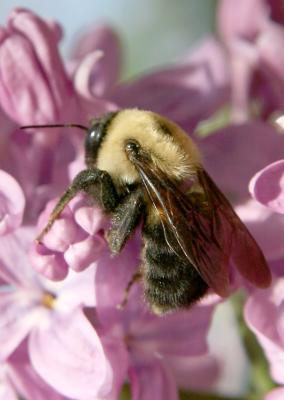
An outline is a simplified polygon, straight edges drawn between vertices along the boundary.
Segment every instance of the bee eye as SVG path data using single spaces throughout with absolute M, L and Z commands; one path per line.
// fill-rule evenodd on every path
M 100 127 L 95 126 L 93 129 L 88 132 L 85 143 L 85 147 L 87 152 L 91 152 L 97 149 L 101 141 L 102 133 L 100 129 L 97 129 Z
M 125 149 L 127 153 L 138 154 L 139 150 L 140 150 L 140 146 L 138 142 L 132 139 L 133 140 L 128 140 L 125 144 Z

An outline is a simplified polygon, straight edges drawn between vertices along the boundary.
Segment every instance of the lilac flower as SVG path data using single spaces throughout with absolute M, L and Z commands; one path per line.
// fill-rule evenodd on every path
M 282 46 L 284 34 L 283 21 L 283 12 L 278 12 L 281 7 L 276 1 L 256 0 L 243 0 L 238 3 L 238 13 L 233 1 L 224 0 L 219 2 L 218 23 L 219 33 L 229 53 L 232 76 L 232 89 L 233 121 L 238 122 L 243 122 L 247 120 L 250 113 L 251 93 L 258 102 L 261 108 L 261 115 L 265 117 L 276 110 L 283 110 L 284 105 L 283 90 L 283 51 Z M 253 12 L 254 19 L 250 18 Z
M 22 228 L 18 229 L 15 233 L 2 237 L 0 244 L 0 275 L 3 282 L 0 287 L 0 304 L 1 312 L 0 322 L 1 328 L 0 333 L 1 343 L 0 356 L 1 360 L 6 360 L 16 351 L 23 340 L 27 338 L 29 355 L 33 366 L 39 375 L 63 395 L 76 399 L 89 398 L 107 393 L 111 390 L 114 379 L 112 375 L 112 369 L 98 336 L 82 312 L 82 306 L 94 306 L 93 294 L 92 269 L 86 271 L 87 275 L 83 273 L 64 282 L 61 287 L 46 281 L 36 275 L 30 267 L 27 256 L 27 250 L 35 233 L 34 229 Z
M 72 53 L 72 63 L 76 64 L 74 78 L 74 85 L 79 93 L 86 97 L 94 98 L 95 96 L 107 98 L 120 78 L 121 62 L 121 48 L 119 38 L 115 32 L 107 26 L 101 25 L 86 31 L 77 41 L 74 45 Z
M 122 310 L 117 307 L 124 298 L 124 290 L 132 275 L 140 262 L 137 253 L 137 239 L 133 239 L 132 243 L 128 243 L 126 247 L 118 257 L 112 258 L 107 250 L 97 261 L 95 281 L 96 307 L 96 315 L 95 324 L 103 342 L 109 340 L 110 337 L 114 337 L 126 347 L 128 355 L 127 360 L 127 368 L 131 385 L 133 399 L 151 399 L 154 393 L 156 399 L 177 399 L 177 390 L 175 376 L 179 374 L 181 384 L 186 385 L 182 377 L 189 372 L 190 365 L 193 371 L 199 366 L 195 362 L 196 357 L 205 354 L 207 350 L 206 333 L 209 327 L 210 318 L 218 297 L 213 296 L 208 298 L 188 311 L 182 311 L 160 317 L 156 316 L 149 312 L 148 308 L 144 302 L 141 290 L 141 285 L 136 285 L 130 293 L 127 304 Z M 201 368 L 203 378 L 201 386 L 206 387 L 216 378 L 217 364 L 205 362 Z
M 274 211 L 279 213 L 284 214 L 284 160 L 279 160 L 267 166 L 256 174 L 253 178 L 250 183 L 250 191 L 252 195 L 257 201 L 273 210 Z
M 7 28 L 1 28 L 1 40 L 0 51 L 1 55 L 0 100 L 2 107 L 9 116 L 20 124 L 40 124 L 68 118 L 74 113 L 74 94 L 71 83 L 66 74 L 57 48 L 58 40 L 58 27 L 47 23 L 37 16 L 24 9 L 17 9 L 10 15 Z M 45 140 L 51 140 L 50 135 L 45 135 Z M 18 61 L 25 60 L 25 62 Z
M 21 188 L 17 182 L 12 176 L 1 170 L 0 171 L 0 203 L 1 207 L 0 212 L 0 235 L 6 234 L 17 228 L 21 224 L 23 216 L 25 204 L 25 198 L 23 192 Z
M 259 244 L 265 255 L 268 260 L 273 260 L 283 256 L 284 252 L 283 242 L 282 238 L 284 233 L 284 221 L 282 216 L 276 214 L 271 210 L 263 208 L 257 201 L 252 199 L 249 193 L 248 186 L 251 177 L 268 164 L 283 156 L 284 137 L 271 126 L 260 121 L 255 120 L 249 123 L 236 126 L 229 126 L 205 138 L 199 138 L 199 145 L 204 155 L 204 163 L 207 170 L 212 176 L 220 188 L 228 197 L 240 217 L 247 226 Z
M 20 219 L 10 225 L 15 231 L 1 238 L 0 246 L 5 246 L 5 252 L 0 250 L 0 340 L 6 345 L 0 348 L 1 359 L 8 363 L 17 353 L 21 345 L 26 341 L 30 360 L 27 368 L 38 375 L 61 395 L 78 400 L 98 399 L 111 400 L 117 399 L 123 383 L 129 379 L 134 400 L 160 399 L 177 400 L 177 386 L 190 387 L 210 386 L 216 379 L 218 371 L 216 360 L 208 354 L 207 335 L 213 311 L 219 299 L 210 295 L 190 310 L 158 317 L 150 313 L 144 301 L 140 285 L 132 288 L 126 305 L 122 310 L 117 307 L 123 299 L 125 287 L 140 263 L 141 244 L 137 237 L 133 238 L 119 256 L 111 258 L 103 236 L 107 223 L 100 210 L 82 198 L 77 198 L 69 204 L 40 244 L 32 245 L 32 240 L 36 235 L 35 224 L 45 203 L 62 192 L 76 171 L 83 167 L 82 137 L 76 132 L 34 130 L 31 136 L 17 130 L 18 124 L 30 124 L 74 121 L 85 124 L 89 117 L 122 107 L 141 107 L 162 113 L 181 125 L 191 134 L 201 119 L 207 118 L 225 104 L 229 99 L 230 79 L 227 57 L 221 44 L 215 39 L 207 39 L 200 48 L 177 64 L 132 82 L 118 84 L 120 61 L 120 50 L 117 38 L 109 29 L 101 27 L 83 37 L 75 49 L 66 72 L 57 49 L 60 32 L 57 25 L 46 22 L 26 10 L 15 10 L 7 26 L 1 30 L 0 53 L 6 61 L 0 64 L 0 104 L 7 115 L 0 115 L 8 134 L 4 136 L 4 158 L 0 166 L 17 178 L 23 189 L 26 200 L 26 211 L 22 225 L 19 229 L 23 204 L 18 204 Z M 224 191 L 232 196 L 239 211 L 246 215 L 245 220 L 267 246 L 264 251 L 271 258 L 282 254 L 283 248 L 280 233 L 284 226 L 268 212 L 264 222 L 255 203 L 251 206 L 247 191 L 248 179 L 261 168 L 280 157 L 283 141 L 272 128 L 256 121 L 237 128 L 231 127 L 205 139 L 195 137 L 204 153 L 205 165 Z M 37 233 L 46 221 L 52 202 L 39 217 Z M 15 198 L 13 193 L 10 202 L 4 201 L 4 212 L 11 216 L 13 210 L 10 206 Z M 277 236 L 277 242 L 267 241 L 268 226 Z M 63 282 L 49 282 L 35 273 L 34 269 L 54 281 L 66 278 Z M 23 54 L 23 62 L 19 68 L 15 54 Z M 27 256 L 29 251 L 34 270 L 30 265 Z M 19 369 L 19 375 L 23 376 L 23 370 Z M 200 378 L 193 382 L 195 374 Z M 14 162 L 21 159 L 21 164 Z
M 282 384 L 284 383 L 284 346 L 283 323 L 283 296 L 284 278 L 278 278 L 270 289 L 263 291 L 256 290 L 249 298 L 245 306 L 244 312 L 247 323 L 252 330 L 256 335 L 265 352 L 268 361 L 269 359 L 271 376 L 277 383 Z
M 273 390 L 266 395 L 265 400 L 282 400 L 284 395 L 284 388 L 282 387 L 283 388 L 278 388 Z
M 42 380 L 34 370 L 30 363 L 25 342 L 24 342 L 8 361 L 0 363 L 0 400 L 16 400 L 20 397 L 29 400 L 44 400 L 48 399 L 53 400 L 63 400 L 67 398 L 59 394 Z
M 96 206 L 88 204 L 84 199 L 78 197 L 67 206 L 53 225 L 50 231 L 46 234 L 41 243 L 34 243 L 30 253 L 31 262 L 35 269 L 46 277 L 53 280 L 63 280 L 67 275 L 69 267 L 77 272 L 81 271 L 90 266 L 99 256 L 106 243 L 101 233 L 105 223 L 104 218 L 101 212 Z M 39 227 L 38 231 L 43 228 L 51 211 L 55 205 L 55 201 L 51 201 L 48 205 L 39 220 Z
M 227 63 L 225 53 L 219 43 L 213 38 L 207 38 L 202 44 L 191 53 L 185 57 L 176 64 L 162 70 L 156 71 L 134 81 L 126 82 L 115 87 L 113 91 L 112 98 L 120 107 L 125 108 L 137 107 L 143 109 L 148 109 L 166 116 L 180 125 L 190 134 L 201 120 L 209 117 L 228 100 L 229 79 Z
M 18 180 L 22 187 L 29 205 L 26 209 L 25 222 L 34 223 L 47 201 L 55 197 L 68 183 L 68 170 L 65 165 L 74 160 L 74 156 L 77 151 L 78 143 L 82 144 L 82 133 L 68 129 L 53 129 L 18 131 L 18 125 L 81 122 L 86 123 L 86 120 L 109 110 L 112 106 L 102 99 L 92 98 L 86 98 L 77 91 L 71 79 L 66 72 L 58 50 L 58 44 L 61 34 L 60 28 L 57 24 L 45 21 L 28 10 L 16 9 L 11 14 L 6 27 L 1 27 L 0 44 L 0 51 L 2 63 L 0 63 L 0 105 L 7 115 L 0 113 L 1 119 L 1 150 L 0 167 L 11 174 Z M 18 62 L 18 58 L 25 61 Z M 33 133 L 28 136 L 27 132 Z

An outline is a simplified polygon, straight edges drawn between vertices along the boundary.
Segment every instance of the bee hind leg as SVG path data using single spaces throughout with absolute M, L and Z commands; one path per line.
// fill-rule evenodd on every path
M 126 305 L 127 304 L 130 291 L 133 285 L 141 280 L 143 275 L 141 271 L 138 271 L 133 274 L 124 291 L 124 295 L 122 301 L 117 306 L 118 309 L 123 309 Z

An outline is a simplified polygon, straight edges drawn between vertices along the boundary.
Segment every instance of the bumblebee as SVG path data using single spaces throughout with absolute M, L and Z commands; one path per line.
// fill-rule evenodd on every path
M 125 109 L 120 111 L 108 113 L 99 119 L 94 119 L 87 131 L 85 143 L 85 159 L 87 168 L 79 173 L 56 205 L 45 228 L 39 236 L 40 241 L 66 205 L 78 192 L 83 191 L 93 198 L 110 217 L 111 226 L 106 236 L 111 251 L 115 254 L 119 253 L 137 226 L 141 224 L 143 244 L 141 269 L 128 285 L 128 291 L 138 275 L 142 277 L 145 297 L 154 313 L 164 313 L 172 310 L 189 307 L 207 293 L 210 288 L 223 298 L 229 294 L 230 278 L 230 264 L 234 265 L 243 277 L 255 286 L 266 287 L 270 284 L 271 275 L 263 254 L 256 242 L 234 211 L 231 205 L 202 166 L 201 157 L 196 145 L 182 129 L 171 121 L 153 112 L 136 109 Z

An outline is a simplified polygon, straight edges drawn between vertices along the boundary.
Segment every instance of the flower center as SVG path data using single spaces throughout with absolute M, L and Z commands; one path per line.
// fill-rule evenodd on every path
M 41 304 L 45 307 L 49 309 L 52 309 L 56 300 L 56 296 L 49 292 L 45 292 L 42 297 L 41 300 Z

